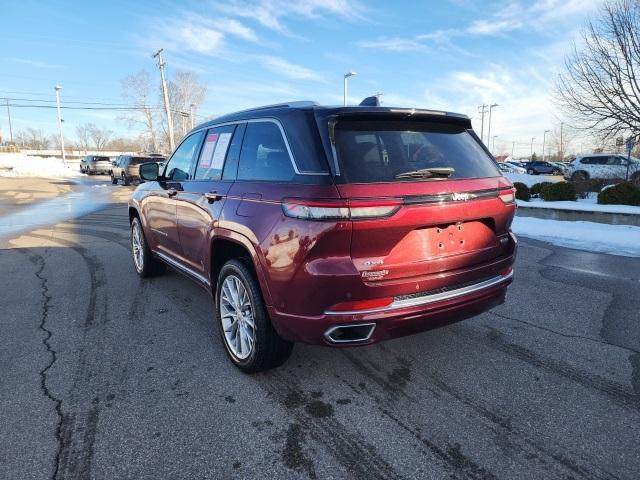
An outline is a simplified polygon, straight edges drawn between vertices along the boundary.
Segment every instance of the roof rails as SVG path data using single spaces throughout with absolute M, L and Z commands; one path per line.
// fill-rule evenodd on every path
M 240 113 L 244 113 L 269 109 L 278 108 L 283 108 L 287 107 L 292 108 L 302 108 L 318 106 L 317 102 L 311 101 L 295 101 L 289 102 L 269 105 L 253 108 L 247 109 L 234 112 L 234 114 Z

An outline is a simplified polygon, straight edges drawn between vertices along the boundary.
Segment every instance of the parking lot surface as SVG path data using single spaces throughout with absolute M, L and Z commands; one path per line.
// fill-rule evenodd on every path
M 211 297 L 191 281 L 173 272 L 147 281 L 136 276 L 130 256 L 126 198 L 133 188 L 117 186 L 109 201 L 89 214 L 0 239 L 0 329 L 0 479 L 73 479 L 328 478 L 637 479 L 640 465 L 640 260 L 572 250 L 521 238 L 515 279 L 505 304 L 479 317 L 437 330 L 368 347 L 343 349 L 296 345 L 291 359 L 280 369 L 251 376 L 240 373 L 227 359 L 213 319 Z

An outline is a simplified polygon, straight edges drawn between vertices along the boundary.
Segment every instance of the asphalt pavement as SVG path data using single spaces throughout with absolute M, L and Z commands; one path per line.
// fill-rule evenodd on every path
M 504 305 L 473 319 L 433 331 L 368 347 L 339 349 L 297 344 L 291 358 L 281 369 L 247 376 L 230 365 L 213 321 L 212 301 L 206 292 L 176 272 L 146 281 L 136 276 L 129 251 L 128 217 L 124 200 L 133 188 L 108 186 L 116 192 L 107 203 L 87 215 L 0 238 L 0 479 L 249 479 L 256 478 L 367 479 L 430 478 L 499 479 L 636 479 L 640 470 L 640 260 L 573 250 L 521 238 L 514 282 Z

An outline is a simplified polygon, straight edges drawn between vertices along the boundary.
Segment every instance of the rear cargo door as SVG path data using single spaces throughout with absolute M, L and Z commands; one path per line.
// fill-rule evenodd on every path
M 502 200 L 500 194 L 511 195 L 510 183 L 502 177 L 497 166 L 474 135 L 463 125 L 432 121 L 420 122 L 372 120 L 346 120 L 336 122 L 334 135 L 339 174 L 335 178 L 340 195 L 355 205 L 398 205 L 394 210 L 380 210 L 383 216 L 376 216 L 376 209 L 364 210 L 365 215 L 353 219 L 351 255 L 364 280 L 373 281 L 403 279 L 452 270 L 483 262 L 501 254 L 499 236 L 507 233 L 515 206 Z

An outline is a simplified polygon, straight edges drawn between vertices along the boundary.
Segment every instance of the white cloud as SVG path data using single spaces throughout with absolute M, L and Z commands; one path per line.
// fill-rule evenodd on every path
M 291 63 L 284 59 L 278 57 L 266 55 L 262 55 L 255 58 L 265 67 L 277 73 L 286 77 L 298 80 L 308 80 L 320 82 L 324 82 L 326 80 L 318 73 L 305 67 Z
M 37 61 L 30 59 L 20 58 L 14 57 L 6 58 L 6 60 L 11 62 L 25 65 L 38 68 L 55 69 L 62 68 L 62 65 L 48 63 L 46 62 Z
M 219 5 L 218 9 L 226 14 L 255 21 L 267 28 L 286 35 L 293 35 L 282 20 L 291 17 L 318 20 L 324 19 L 328 16 L 340 17 L 349 20 L 364 20 L 364 9 L 359 2 L 344 0 L 247 0 L 240 1 L 236 0 Z
M 394 38 L 383 39 L 371 41 L 362 41 L 357 43 L 357 45 L 363 48 L 367 48 L 399 52 L 414 51 L 423 51 L 428 49 L 427 46 L 414 39 L 405 39 L 396 37 Z

